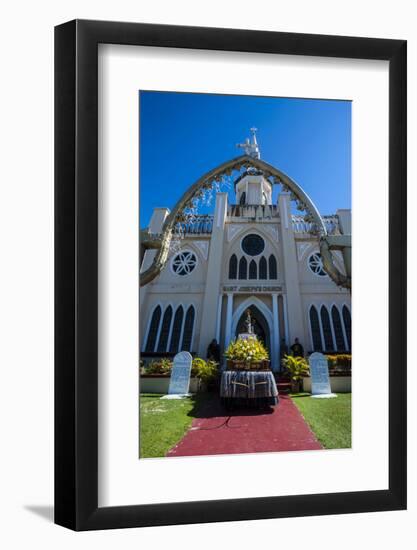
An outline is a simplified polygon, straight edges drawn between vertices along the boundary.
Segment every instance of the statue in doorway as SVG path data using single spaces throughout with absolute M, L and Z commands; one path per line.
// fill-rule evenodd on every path
M 251 313 L 250 309 L 247 309 L 246 312 L 246 318 L 245 323 L 247 330 L 247 334 L 254 334 L 253 329 L 254 321 L 252 321 Z

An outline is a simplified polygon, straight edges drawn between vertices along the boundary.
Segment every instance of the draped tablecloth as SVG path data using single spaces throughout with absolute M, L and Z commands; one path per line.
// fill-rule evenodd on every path
M 239 402 L 239 404 L 260 406 L 275 405 L 278 403 L 278 391 L 272 371 L 224 371 L 221 377 L 220 392 L 220 396 L 226 405 Z

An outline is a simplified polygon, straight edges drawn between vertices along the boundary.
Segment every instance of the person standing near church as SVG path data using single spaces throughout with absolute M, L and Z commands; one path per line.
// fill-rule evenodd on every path
M 210 360 L 217 362 L 215 363 L 220 363 L 220 347 L 216 339 L 213 339 L 209 345 L 207 349 L 207 359 Z
M 295 338 L 294 344 L 290 347 L 293 356 L 296 357 L 304 357 L 304 351 L 303 346 L 299 343 L 299 339 L 297 338 Z

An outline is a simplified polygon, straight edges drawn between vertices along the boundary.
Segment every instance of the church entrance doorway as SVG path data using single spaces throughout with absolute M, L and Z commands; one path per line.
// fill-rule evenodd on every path
M 263 314 L 255 305 L 251 305 L 246 308 L 250 310 L 252 320 L 253 330 L 259 340 L 263 342 L 267 349 L 271 358 L 271 350 L 270 331 L 268 323 Z M 235 337 L 237 338 L 239 334 L 247 332 L 247 328 L 245 323 L 247 318 L 246 309 L 244 310 L 237 324 Z

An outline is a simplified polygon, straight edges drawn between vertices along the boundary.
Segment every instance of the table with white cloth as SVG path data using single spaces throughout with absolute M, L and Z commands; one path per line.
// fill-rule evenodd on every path
M 277 405 L 279 400 L 278 396 L 278 392 L 274 376 L 271 371 L 257 371 L 227 370 L 222 373 L 220 387 L 220 396 L 222 401 L 227 407 L 246 406 L 258 408 Z

